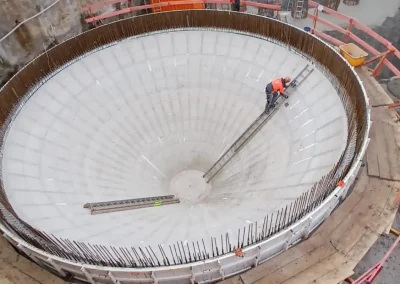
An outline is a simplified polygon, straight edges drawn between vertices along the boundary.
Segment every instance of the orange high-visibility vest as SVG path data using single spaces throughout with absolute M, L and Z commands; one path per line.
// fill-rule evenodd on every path
M 272 90 L 273 94 L 274 93 L 279 91 L 280 93 L 284 93 L 285 89 L 282 82 L 282 78 L 278 78 L 272 81 L 273 92 Z

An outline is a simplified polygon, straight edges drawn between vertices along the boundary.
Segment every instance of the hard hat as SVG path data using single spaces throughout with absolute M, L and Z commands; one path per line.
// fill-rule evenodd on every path
M 286 83 L 288 83 L 292 80 L 291 79 L 290 77 L 286 77 L 285 80 Z

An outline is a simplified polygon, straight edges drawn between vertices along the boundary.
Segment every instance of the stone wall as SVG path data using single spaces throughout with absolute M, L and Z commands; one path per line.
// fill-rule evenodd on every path
M 78 1 L 72 0 L 60 0 L 49 9 L 37 17 L 32 19 L 21 25 L 13 32 L 7 36 L 5 35 L 20 23 L 42 11 L 58 0 L 38 0 L 34 1 L 28 0 L 5 0 L 4 4 L 0 6 L 0 15 L 2 28 L 0 35 L 0 57 L 12 65 L 24 65 L 38 54 L 51 45 L 55 43 L 63 41 L 68 38 L 82 32 L 81 13 L 81 6 L 90 1 L 82 0 Z
M 14 72 L 23 66 L 39 54 L 52 46 L 78 34 L 88 29 L 89 25 L 85 23 L 83 19 L 82 8 L 90 4 L 105 1 L 102 0 L 2 0 L 0 7 L 0 84 Z M 99 14 L 123 8 L 129 5 L 128 3 L 123 4 L 110 6 L 93 12 Z M 131 0 L 130 5 L 139 5 L 141 0 Z M 120 17 L 121 18 L 132 16 L 131 13 Z M 39 13 L 41 14 L 27 21 L 25 21 Z M 116 19 L 114 18 L 102 22 L 109 22 Z M 14 28 L 17 28 L 10 33 Z

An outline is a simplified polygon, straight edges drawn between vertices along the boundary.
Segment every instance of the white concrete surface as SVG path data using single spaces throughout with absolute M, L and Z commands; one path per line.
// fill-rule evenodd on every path
M 181 31 L 151 35 L 129 40 L 87 56 L 56 74 L 29 99 L 15 119 L 5 140 L 2 164 L 2 178 L 8 196 L 17 213 L 34 227 L 64 238 L 116 246 L 129 245 L 170 244 L 177 241 L 209 239 L 229 231 L 234 240 L 238 229 L 249 223 L 262 220 L 264 216 L 288 204 L 307 190 L 331 169 L 344 149 L 346 142 L 346 116 L 339 98 L 330 82 L 316 69 L 289 99 L 289 106 L 279 110 L 273 118 L 242 150 L 213 181 L 212 189 L 204 188 L 198 178 L 198 173 L 207 170 L 227 147 L 239 136 L 264 109 L 265 100 L 264 87 L 275 76 L 295 76 L 308 63 L 305 59 L 271 42 L 243 35 L 213 31 Z M 192 183 L 205 194 L 185 193 L 188 201 L 173 205 L 92 216 L 82 205 L 88 202 L 166 195 L 178 180 L 177 192 L 190 191 Z M 190 171 L 193 183 L 185 179 L 180 183 L 180 173 Z

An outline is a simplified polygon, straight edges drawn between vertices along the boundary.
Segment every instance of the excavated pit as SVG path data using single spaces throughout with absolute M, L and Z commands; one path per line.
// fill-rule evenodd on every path
M 200 177 L 262 112 L 265 104 L 265 85 L 272 79 L 279 76 L 296 76 L 309 62 L 304 58 L 275 43 L 245 34 L 206 30 L 181 30 L 151 34 L 126 40 L 97 51 L 78 60 L 56 73 L 31 96 L 15 116 L 4 143 L 2 166 L 2 175 L 4 187 L 11 204 L 20 217 L 34 227 L 59 237 L 100 244 L 118 246 L 170 244 L 180 241 L 195 241 L 229 233 L 234 240 L 239 228 L 263 219 L 266 215 L 288 204 L 308 190 L 337 163 L 346 146 L 347 132 L 346 114 L 340 99 L 330 81 L 317 68 L 296 90 L 289 100 L 250 142 L 233 158 L 209 185 Z M 89 202 L 167 195 L 172 193 L 183 199 L 179 204 L 91 216 L 82 205 Z

